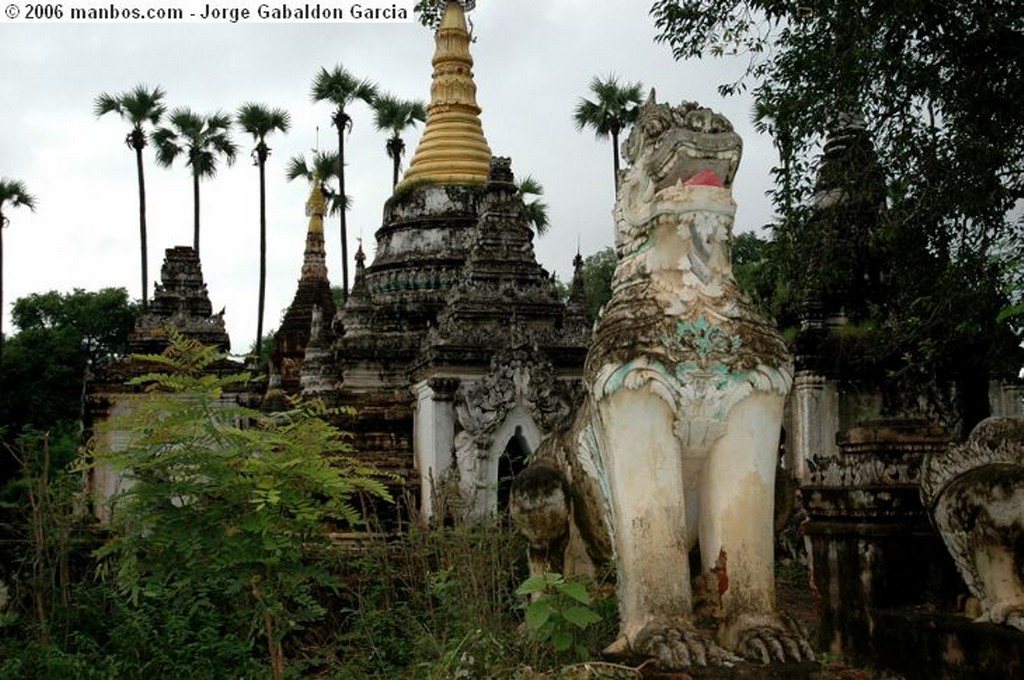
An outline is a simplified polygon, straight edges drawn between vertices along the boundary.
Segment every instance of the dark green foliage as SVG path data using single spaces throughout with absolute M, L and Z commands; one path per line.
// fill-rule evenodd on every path
M 854 3 L 826 0 L 788 4 L 765 0 L 656 0 L 651 11 L 661 40 L 670 45 L 676 58 L 737 53 L 750 57 L 744 78 L 721 86 L 722 93 L 753 91 L 757 126 L 772 135 L 781 156 L 772 197 L 780 216 L 768 254 L 777 293 L 788 295 L 770 307 L 792 318 L 806 299 L 822 303 L 830 314 L 839 310 L 866 332 L 859 342 L 862 370 L 906 394 L 956 386 L 964 402 L 983 400 L 980 384 L 989 377 L 1013 378 L 1023 362 L 1008 321 L 1020 300 L 1011 255 L 1024 250 L 1024 221 L 1011 208 L 1024 196 L 1024 24 L 1024 14 L 1015 0 L 945 3 L 920 0 L 892 3 Z M 859 119 L 865 123 L 867 146 L 848 148 L 847 163 L 821 166 L 821 146 L 825 136 Z M 842 210 L 814 208 L 814 197 L 838 187 L 846 191 Z M 968 426 L 975 415 L 961 414 Z M 907 406 L 892 402 L 894 412 Z
M 779 247 L 778 242 L 765 239 L 752 232 L 735 234 L 732 242 L 731 255 L 734 275 L 740 288 L 763 314 L 774 319 L 782 329 L 794 327 L 798 324 L 797 313 L 798 309 L 796 292 L 793 281 L 780 275 L 778 270 L 779 258 L 776 252 Z
M 447 0 L 419 0 L 413 8 L 418 20 L 424 27 L 435 31 L 439 25 L 443 15 Z
M 86 368 L 123 355 L 127 352 L 127 341 L 138 311 L 136 304 L 130 301 L 125 290 L 109 288 L 94 292 L 77 289 L 71 293 L 49 292 L 29 295 L 16 301 L 12 309 L 12 318 L 19 332 L 6 341 L 3 361 L 0 365 L 0 425 L 7 430 L 0 438 L 11 445 L 20 433 L 30 428 L 42 432 L 49 431 L 57 469 L 70 462 L 76 449 Z M 0 483 L 14 475 L 17 467 L 6 453 L 0 449 Z
M 540 642 L 550 645 L 557 656 L 567 656 L 584 662 L 591 656 L 583 641 L 583 633 L 593 624 L 600 623 L 602 617 L 592 609 L 593 600 L 585 584 L 576 580 L 566 579 L 560 574 L 551 572 L 546 574 L 533 576 L 523 582 L 516 591 L 516 595 L 532 597 L 526 607 L 525 622 L 532 635 Z
M 586 301 L 586 314 L 589 322 L 593 323 L 600 309 L 611 297 L 611 283 L 616 264 L 616 256 L 613 248 L 609 246 L 585 258 L 583 266 L 583 276 Z
M 294 406 L 292 410 L 270 416 L 234 405 L 224 396 L 249 377 L 244 374 L 222 377 L 208 371 L 223 355 L 172 332 L 170 345 L 163 355 L 148 355 L 138 358 L 164 367 L 167 372 L 146 374 L 129 382 L 147 388 L 147 398 L 105 427 L 131 433 L 130 442 L 124 450 L 94 450 L 93 465 L 106 467 L 132 479 L 110 501 L 113 536 L 97 554 L 108 563 L 121 594 L 134 606 L 147 601 L 160 609 L 184 606 L 190 615 L 219 611 L 224 632 L 239 639 L 265 638 L 275 679 L 284 673 L 283 640 L 325 613 L 315 596 L 316 588 L 336 588 L 337 582 L 312 555 L 329 540 L 323 535 L 328 522 L 350 527 L 362 521 L 352 502 L 359 492 L 386 499 L 387 491 L 372 469 L 358 463 L 343 436 L 321 418 L 327 412 L 315 403 Z

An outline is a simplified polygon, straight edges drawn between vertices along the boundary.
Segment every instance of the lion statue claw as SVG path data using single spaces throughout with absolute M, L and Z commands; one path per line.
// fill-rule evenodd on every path
M 791 359 L 775 327 L 758 315 L 740 293 L 732 274 L 729 247 L 735 207 L 730 190 L 741 152 L 741 140 L 724 117 L 689 102 L 676 107 L 656 103 L 652 92 L 623 148 L 630 165 L 621 178 L 615 207 L 617 260 L 611 298 L 599 314 L 584 370 L 585 398 L 571 427 L 541 444 L 533 465 L 513 484 L 511 514 L 528 539 L 531 570 L 587 575 L 603 562 L 615 561 L 621 633 L 609 652 L 652 658 L 666 669 L 726 663 L 738 653 L 764 663 L 815 658 L 799 627 L 775 613 L 773 565 L 773 492 L 783 405 L 792 381 Z M 719 629 L 715 643 L 696 629 L 689 554 L 698 545 L 702 574 L 712 579 Z

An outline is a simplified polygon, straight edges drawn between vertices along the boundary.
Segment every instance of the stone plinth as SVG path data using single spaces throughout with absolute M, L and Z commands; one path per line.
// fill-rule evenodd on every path
M 874 668 L 882 667 L 895 672 L 907 680 L 1001 680 L 1024 677 L 1024 633 L 1013 628 L 987 623 L 977 623 L 962 615 L 903 609 L 899 610 L 881 610 L 874 613 Z
M 921 421 L 879 421 L 871 425 L 853 428 L 838 436 L 840 454 L 813 471 L 802 492 L 808 519 L 804 529 L 810 543 L 813 584 L 820 598 L 821 616 L 817 646 L 855 662 L 875 659 L 879 632 L 875 611 L 925 604 L 951 606 L 963 588 L 954 566 L 920 499 L 918 487 L 923 457 L 949 446 L 944 431 Z

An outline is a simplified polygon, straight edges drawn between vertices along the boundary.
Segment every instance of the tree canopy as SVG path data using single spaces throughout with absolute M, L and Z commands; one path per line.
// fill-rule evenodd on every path
M 749 61 L 741 79 L 719 85 L 722 93 L 752 92 L 756 126 L 773 137 L 780 157 L 773 197 L 778 212 L 770 254 L 777 278 L 796 282 L 795 305 L 817 293 L 836 294 L 837 277 L 856 289 L 864 323 L 876 325 L 876 358 L 889 378 L 915 374 L 922 382 L 963 382 L 973 376 L 1013 377 L 1021 365 L 1020 352 L 1000 313 L 1009 303 L 1004 290 L 1013 285 L 1013 254 L 1024 248 L 1024 220 L 1013 208 L 1024 198 L 1024 57 L 1024 14 L 1015 0 L 982 0 L 968 4 L 910 0 L 897 3 L 851 3 L 840 0 L 812 0 L 795 4 L 761 0 L 656 0 L 651 10 L 659 35 L 678 59 L 709 55 L 741 54 Z M 874 214 L 821 210 L 828 190 L 845 200 L 874 181 L 880 189 Z M 848 162 L 829 164 L 821 150 L 827 137 L 842 145 L 841 131 L 864 128 L 860 156 L 844 151 Z
M 0 367 L 0 425 L 5 426 L 4 441 L 11 441 L 25 429 L 51 432 L 65 463 L 76 448 L 86 367 L 127 354 L 128 336 L 134 325 L 137 309 L 123 288 L 108 288 L 94 292 L 77 289 L 70 293 L 50 292 L 33 294 L 16 300 L 12 309 L 13 323 L 19 329 L 6 343 L 4 360 Z M 14 471 L 10 460 L 5 460 L 0 467 L 0 479 Z M 69 439 L 62 448 L 58 440 L 62 435 Z

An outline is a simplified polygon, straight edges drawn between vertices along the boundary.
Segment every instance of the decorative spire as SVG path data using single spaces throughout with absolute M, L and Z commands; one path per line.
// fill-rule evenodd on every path
M 455 0 L 449 0 L 443 18 L 435 35 L 436 48 L 432 63 L 434 67 L 428 116 L 422 137 L 400 187 L 414 180 L 427 180 L 447 184 L 481 183 L 487 181 L 491 157 L 490 148 L 484 136 L 479 116 L 481 110 L 476 101 L 476 89 L 472 72 L 473 60 L 469 50 L 470 38 L 463 6 Z
M 353 297 L 368 298 L 365 279 L 365 261 L 366 257 L 362 245 L 362 240 L 360 239 L 355 257 L 356 265 L 354 282 L 349 297 Z
M 576 256 L 573 260 L 574 273 L 570 288 L 569 303 L 572 305 L 578 305 L 581 309 L 585 309 L 586 303 L 586 297 L 584 275 L 584 260 L 578 249 Z
M 366 284 L 365 261 L 366 257 L 360 240 L 355 256 L 356 264 L 354 281 L 350 292 L 341 315 L 341 323 L 344 334 L 350 337 L 370 333 L 370 318 L 373 308 L 373 304 Z
M 306 214 L 309 218 L 303 264 L 299 280 L 328 280 L 324 242 L 324 235 L 323 218 L 326 211 L 326 200 L 323 190 L 323 183 L 318 175 L 314 175 L 311 191 L 306 204 Z

